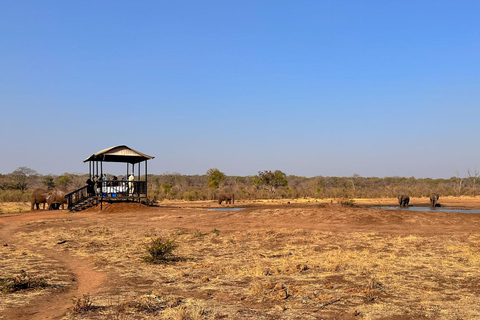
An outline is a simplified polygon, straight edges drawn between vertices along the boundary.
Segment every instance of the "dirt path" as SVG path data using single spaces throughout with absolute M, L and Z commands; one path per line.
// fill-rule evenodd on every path
M 72 297 L 82 297 L 83 294 L 93 294 L 99 292 L 101 285 L 106 279 L 106 274 L 94 270 L 93 264 L 87 260 L 74 257 L 64 252 L 58 252 L 50 250 L 25 246 L 18 238 L 15 238 L 15 234 L 23 225 L 29 221 L 41 219 L 52 219 L 65 218 L 62 212 L 49 213 L 39 214 L 13 215 L 9 217 L 3 217 L 0 221 L 0 241 L 14 247 L 26 249 L 57 261 L 59 261 L 66 271 L 72 275 L 72 286 L 68 289 L 60 291 L 56 290 L 44 295 L 25 306 L 18 308 L 6 310 L 5 319 L 26 319 L 35 320 L 58 319 L 65 315 L 68 309 L 72 307 Z

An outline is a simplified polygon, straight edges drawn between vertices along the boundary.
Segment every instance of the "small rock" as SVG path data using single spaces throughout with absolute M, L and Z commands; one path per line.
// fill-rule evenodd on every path
M 6 242 L 4 245 L 5 247 L 9 245 L 7 244 Z
M 58 242 L 56 243 L 58 244 L 63 244 L 67 242 L 67 240 L 62 240 Z

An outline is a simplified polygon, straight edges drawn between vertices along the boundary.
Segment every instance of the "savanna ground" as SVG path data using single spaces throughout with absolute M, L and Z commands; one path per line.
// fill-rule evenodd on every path
M 42 279 L 46 285 L 42 288 L 0 294 L 0 319 L 471 319 L 480 318 L 480 215 L 372 209 L 369 205 L 396 205 L 396 199 L 356 199 L 354 207 L 312 199 L 308 200 L 258 201 L 237 201 L 235 207 L 246 207 L 240 211 L 213 211 L 206 208 L 218 206 L 213 202 L 161 202 L 158 207 L 144 207 L 136 203 L 105 205 L 103 212 L 94 207 L 78 214 L 64 211 L 29 211 L 28 204 L 3 204 L 0 208 L 1 280 L 18 276 L 23 270 L 29 279 Z M 147 254 L 145 247 L 157 237 L 173 239 L 178 246 L 174 253 L 177 258 L 164 264 L 148 264 L 143 259 Z M 480 198 L 440 198 L 442 205 L 480 209 Z M 428 206 L 428 199 L 413 198 L 410 204 Z

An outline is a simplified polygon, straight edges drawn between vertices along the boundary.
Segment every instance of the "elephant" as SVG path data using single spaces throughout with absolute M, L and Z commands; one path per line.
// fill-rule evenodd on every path
M 231 194 L 220 194 L 218 197 L 218 203 L 221 205 L 224 200 L 226 204 L 234 204 L 234 195 L 233 193 Z
M 399 195 L 398 198 L 399 203 L 400 207 L 408 207 L 410 199 L 408 195 Z
M 440 206 L 438 202 L 439 196 L 438 194 L 432 193 L 430 196 L 431 207 L 435 207 Z
M 47 201 L 48 206 L 48 210 L 59 209 L 60 205 L 62 206 L 62 209 L 64 209 L 64 203 L 65 205 L 67 203 L 67 199 L 65 197 L 66 193 L 63 191 L 56 189 L 52 189 L 48 194 L 46 199 Z
M 30 198 L 31 204 L 31 209 L 33 212 L 35 205 L 37 210 L 40 210 L 40 203 L 43 203 L 43 210 L 45 210 L 45 203 L 47 203 L 47 198 L 49 191 L 50 190 L 39 188 L 34 190 L 33 191 Z

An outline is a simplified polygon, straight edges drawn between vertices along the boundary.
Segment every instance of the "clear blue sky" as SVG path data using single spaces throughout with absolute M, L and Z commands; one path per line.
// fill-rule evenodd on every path
M 8 173 L 21 166 L 27 166 L 41 173 L 89 172 L 82 160 L 101 149 L 123 144 L 156 157 L 149 164 L 149 173 L 178 172 L 184 174 L 202 174 L 214 166 L 229 175 L 254 175 L 260 170 L 281 170 L 288 174 L 307 176 L 382 176 L 448 177 L 466 174 L 466 169 L 480 168 L 480 53 L 480 2 L 474 1 L 204 1 L 42 1 L 4 0 L 0 4 L 0 70 L 1 152 L 0 173 Z

